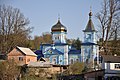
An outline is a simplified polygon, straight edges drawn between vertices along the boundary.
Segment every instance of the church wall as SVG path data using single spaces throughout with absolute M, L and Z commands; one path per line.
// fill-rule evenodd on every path
M 76 62 L 77 61 L 81 62 L 80 61 L 80 54 L 69 54 L 68 57 L 69 61 L 68 59 L 69 64 L 72 64 Z
M 68 45 L 67 45 L 65 46 L 64 47 L 64 65 L 68 65 Z

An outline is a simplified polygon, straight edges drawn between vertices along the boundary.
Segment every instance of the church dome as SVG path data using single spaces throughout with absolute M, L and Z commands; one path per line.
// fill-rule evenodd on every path
M 51 31 L 54 32 L 67 32 L 67 28 L 63 25 L 61 23 L 59 19 L 57 23 L 57 25 L 56 23 L 53 27 L 52 25 Z

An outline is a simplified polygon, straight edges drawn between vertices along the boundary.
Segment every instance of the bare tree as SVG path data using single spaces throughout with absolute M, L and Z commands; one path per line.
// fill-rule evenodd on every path
M 120 21 L 120 1 L 118 0 L 103 0 L 102 10 L 96 14 L 97 19 L 99 20 L 100 24 L 99 26 L 102 34 L 101 36 L 102 40 L 102 48 L 103 46 L 106 52 L 108 52 L 106 50 L 108 45 L 107 42 L 107 41 L 115 38 L 116 35 L 117 37 L 119 33 L 118 28 L 120 29 L 120 25 L 118 24 Z
M 3 51 L 1 52 L 6 53 L 10 51 L 11 49 L 12 48 L 16 46 L 17 45 L 19 45 L 24 46 L 22 45 L 26 43 L 25 42 L 28 37 L 29 31 L 30 33 L 31 28 L 27 27 L 28 23 L 29 25 L 29 20 L 26 18 L 24 16 L 20 11 L 19 9 L 15 8 L 14 8 L 10 6 L 1 5 L 0 8 L 0 51 Z

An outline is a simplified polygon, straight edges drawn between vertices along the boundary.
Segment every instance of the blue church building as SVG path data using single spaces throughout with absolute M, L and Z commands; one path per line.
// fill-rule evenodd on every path
M 94 66 L 95 61 L 98 61 L 98 47 L 96 39 L 96 32 L 97 32 L 94 27 L 91 17 L 92 17 L 92 13 L 90 10 L 89 16 L 89 20 L 87 25 L 85 29 L 84 31 L 83 29 L 84 35 L 84 40 L 81 45 L 81 50 L 77 50 L 72 46 L 70 44 L 66 43 L 67 29 L 61 22 L 59 18 L 56 24 L 52 26 L 51 31 L 53 43 L 49 44 L 45 43 L 42 43 L 40 47 L 40 50 L 44 57 L 45 58 L 49 59 L 50 62 L 57 65 L 67 65 L 72 64 L 77 61 L 84 62 L 90 64 L 88 63 L 92 63 L 93 66 L 91 67 L 95 67 Z
M 62 24 L 61 23 L 60 19 L 59 18 L 56 24 L 52 26 L 51 31 L 53 43 L 51 44 L 42 43 L 41 46 L 41 50 L 44 56 L 44 58 L 48 58 L 51 63 L 58 65 L 67 65 L 72 64 L 76 61 L 80 61 L 80 54 L 81 56 L 80 52 L 81 54 L 80 50 L 77 50 L 70 45 L 66 43 L 67 28 Z

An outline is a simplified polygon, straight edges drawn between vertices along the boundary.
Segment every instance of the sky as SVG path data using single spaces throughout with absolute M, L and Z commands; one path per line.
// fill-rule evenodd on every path
M 80 38 L 78 39 L 83 40 L 83 31 L 81 30 L 84 30 L 86 26 L 89 19 L 89 17 L 88 15 L 90 11 L 90 6 L 92 7 L 91 9 L 93 14 L 92 19 L 94 25 L 97 30 L 97 28 L 98 22 L 95 16 L 96 13 L 100 11 L 102 2 L 102 0 L 0 0 L 0 1 L 1 6 L 3 4 L 12 6 L 12 7 L 20 9 L 20 10 L 24 15 L 24 16 L 30 20 L 30 24 L 29 25 L 30 27 L 34 27 L 33 31 L 30 35 L 33 37 L 36 36 L 40 36 L 45 32 L 51 32 L 51 27 L 57 23 L 59 17 L 60 15 L 60 20 L 63 25 L 67 27 L 67 38 L 70 39 L 75 39 Z

